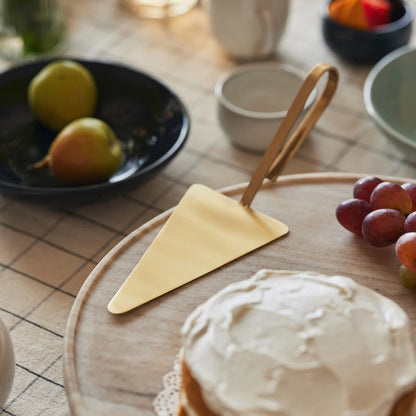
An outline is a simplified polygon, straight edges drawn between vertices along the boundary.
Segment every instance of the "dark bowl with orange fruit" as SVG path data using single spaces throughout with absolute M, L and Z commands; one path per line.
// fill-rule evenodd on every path
M 411 36 L 413 20 L 413 11 L 409 4 L 401 0 L 325 0 L 322 12 L 322 25 L 323 37 L 328 47 L 337 55 L 344 60 L 361 64 L 373 64 L 392 51 L 407 44 Z

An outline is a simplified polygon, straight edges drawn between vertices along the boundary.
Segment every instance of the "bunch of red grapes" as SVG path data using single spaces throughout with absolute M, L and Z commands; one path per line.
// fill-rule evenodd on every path
M 395 244 L 395 253 L 401 264 L 399 275 L 402 282 L 406 287 L 416 289 L 416 183 L 405 183 L 401 185 L 385 181 L 373 176 L 368 176 L 360 179 L 354 184 L 353 193 L 353 198 L 343 202 L 336 208 L 336 217 L 340 224 L 349 231 L 360 236 L 371 245 L 378 247 L 383 247 Z

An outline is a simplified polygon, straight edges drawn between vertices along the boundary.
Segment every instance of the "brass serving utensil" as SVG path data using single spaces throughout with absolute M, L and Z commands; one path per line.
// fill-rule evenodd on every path
M 165 224 L 124 283 L 108 304 L 108 311 L 114 314 L 124 313 L 208 273 L 288 233 L 288 226 L 249 207 L 265 178 L 275 180 L 303 142 L 331 100 L 338 82 L 338 71 L 332 66 L 322 62 L 311 69 L 265 153 L 259 163 L 240 201 L 236 201 L 203 185 L 192 185 L 184 195 Z M 292 135 L 287 139 L 302 111 L 307 99 L 324 73 L 328 74 L 325 88 L 294 131 Z

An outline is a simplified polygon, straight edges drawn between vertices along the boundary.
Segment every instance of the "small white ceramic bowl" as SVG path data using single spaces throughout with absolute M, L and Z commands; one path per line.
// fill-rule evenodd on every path
M 13 383 L 15 367 L 15 362 L 13 348 L 11 339 L 8 331 L 2 320 L 0 318 L 0 410 L 5 405 Z
M 303 83 L 307 75 L 287 65 L 271 62 L 258 63 L 242 65 L 233 69 L 220 78 L 215 87 L 215 92 L 218 104 L 217 111 L 220 124 L 232 144 L 244 149 L 256 152 L 264 152 L 273 138 L 281 122 L 286 115 L 287 111 Z M 305 104 L 304 113 L 311 106 L 316 98 L 315 89 Z

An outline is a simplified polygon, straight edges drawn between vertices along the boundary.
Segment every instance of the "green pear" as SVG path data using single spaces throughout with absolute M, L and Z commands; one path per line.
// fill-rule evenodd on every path
M 44 124 L 50 128 L 58 132 L 68 124 L 77 119 L 85 117 L 91 117 L 95 111 L 97 100 L 97 86 L 92 74 L 86 67 L 74 61 L 68 60 L 55 61 L 45 66 L 31 81 L 29 85 L 28 94 L 29 103 L 32 111 L 37 118 Z
M 50 169 L 55 176 L 64 183 L 70 185 L 86 185 L 106 181 L 118 170 L 122 162 L 123 156 L 122 150 L 119 142 L 116 136 L 110 127 L 104 122 L 95 118 L 82 118 L 72 122 L 63 129 L 55 138 L 44 161 L 48 163 Z M 37 164 L 41 165 L 42 161 Z

